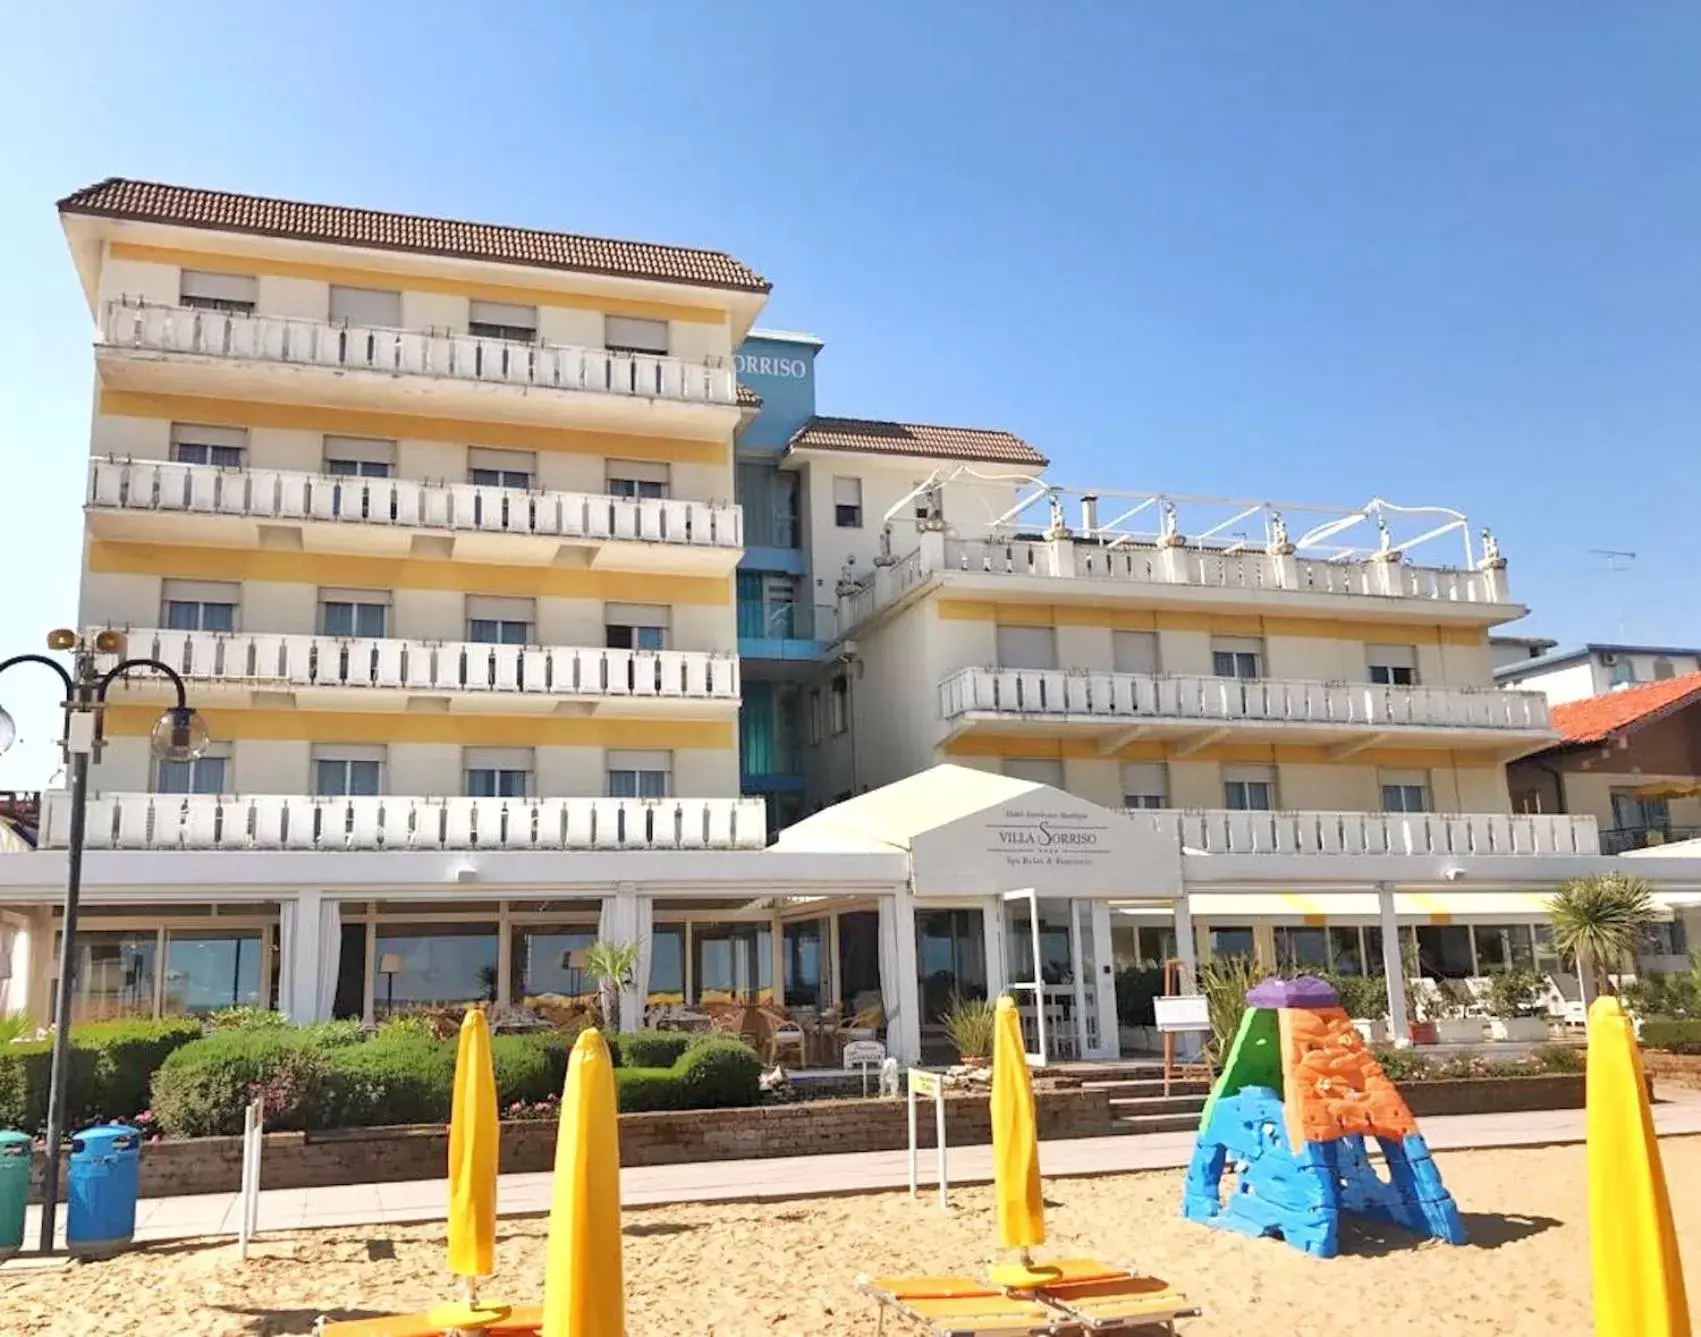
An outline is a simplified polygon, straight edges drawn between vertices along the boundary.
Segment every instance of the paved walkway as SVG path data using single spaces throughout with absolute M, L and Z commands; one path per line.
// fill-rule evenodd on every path
M 816 1197 L 908 1187 L 908 1152 L 893 1151 L 626 1168 L 621 1173 L 625 1206 Z M 447 1191 L 444 1179 L 261 1192 L 259 1214 L 260 1231 L 435 1221 L 444 1219 Z M 1043 1166 L 1048 1178 L 1182 1168 L 1191 1156 L 1193 1133 L 1167 1133 L 1044 1142 Z M 1444 1150 L 1582 1143 L 1585 1119 L 1581 1110 L 1429 1118 L 1422 1124 L 1431 1148 Z M 138 1207 L 137 1240 L 154 1241 L 236 1233 L 238 1194 L 225 1193 L 144 1200 Z M 499 1191 L 500 1210 L 506 1215 L 544 1214 L 549 1208 L 550 1173 L 504 1174 Z M 1701 1092 L 1670 1090 L 1655 1107 L 1655 1122 L 1661 1136 L 1701 1135 Z M 992 1176 L 989 1145 L 949 1150 L 948 1177 L 952 1184 L 989 1182 Z M 934 1185 L 934 1152 L 922 1152 L 923 1187 Z M 32 1242 L 39 1227 L 33 1207 L 25 1238 Z

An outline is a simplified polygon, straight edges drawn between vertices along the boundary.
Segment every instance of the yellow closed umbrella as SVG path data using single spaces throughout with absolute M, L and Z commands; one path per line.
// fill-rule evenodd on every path
M 1639 1056 L 1630 1021 L 1615 996 L 1598 997 L 1589 1009 L 1587 1065 L 1587 1148 L 1595 1329 L 1596 1337 L 1689 1337 L 1691 1326 L 1669 1199 Z
M 606 1042 L 595 1028 L 582 1031 L 571 1054 L 560 1118 L 547 1240 L 542 1337 L 621 1337 L 625 1330 L 621 1238 L 618 1125 L 613 1064 Z
M 1020 1251 L 1020 1264 L 1013 1268 L 995 1268 L 990 1274 L 995 1282 L 1005 1285 L 1031 1284 L 1050 1275 L 1033 1272 L 1027 1251 L 1046 1240 L 1033 1089 L 1016 1005 L 1005 995 L 996 1004 L 990 1112 L 992 1131 L 998 1245 Z
M 476 1280 L 494 1273 L 499 1145 L 499 1119 L 491 1040 L 487 1018 L 481 1009 L 469 1008 L 463 1020 L 459 1035 L 449 1139 L 448 1261 L 451 1272 L 467 1281 L 469 1298 L 476 1296 Z

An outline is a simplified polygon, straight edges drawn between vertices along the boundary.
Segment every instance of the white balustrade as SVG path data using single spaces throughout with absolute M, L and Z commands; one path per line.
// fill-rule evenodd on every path
M 517 692 L 564 696 L 738 700 L 741 692 L 737 655 L 698 651 L 541 646 L 267 633 L 236 633 L 145 629 L 126 632 L 128 656 L 156 659 L 192 679 L 281 688 L 364 687 L 455 693 Z
M 488 798 L 379 796 L 353 797 L 181 795 L 121 793 L 99 795 L 88 800 L 85 843 L 89 850 L 590 850 L 762 849 L 766 842 L 765 809 L 761 799 Z M 43 848 L 65 848 L 69 834 L 69 794 L 60 790 L 44 796 Z
M 728 405 L 736 403 L 736 380 L 730 367 L 660 355 L 545 343 L 529 343 L 472 335 L 359 326 L 307 318 L 132 303 L 115 299 L 104 304 L 102 335 L 105 346 L 155 352 L 515 385 L 527 388 L 613 394 Z
M 1183 851 L 1190 853 L 1229 854 L 1397 854 L 1473 856 L 1496 855 L 1599 855 L 1599 833 L 1594 816 L 1483 813 L 1455 814 L 1290 811 L 1179 810 L 1172 813 Z M 1133 810 L 1135 819 L 1152 815 L 1148 810 Z
M 1359 683 L 1270 680 L 1063 670 L 969 668 L 950 675 L 940 685 L 941 712 L 947 720 L 973 713 L 1191 721 L 1206 723 L 1265 722 L 1399 729 L 1409 727 L 1545 731 L 1549 726 L 1545 694 L 1464 687 L 1409 687 Z
M 742 516 L 738 505 L 663 498 L 631 498 L 392 478 L 349 477 L 265 469 L 231 469 L 158 460 L 98 458 L 91 462 L 88 505 L 99 508 L 226 515 L 263 519 L 310 520 L 419 529 L 443 529 L 595 541 L 623 540 L 727 548 L 742 548 Z

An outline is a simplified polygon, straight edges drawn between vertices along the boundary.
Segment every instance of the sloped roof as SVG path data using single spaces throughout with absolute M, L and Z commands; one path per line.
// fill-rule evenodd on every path
M 842 451 L 880 455 L 953 459 L 968 462 L 1008 463 L 1043 468 L 1049 461 L 1029 444 L 1008 432 L 998 430 L 819 416 L 808 420 L 788 442 L 787 451 L 802 449 Z
M 929 769 L 837 803 L 784 829 L 773 848 L 783 852 L 793 848 L 816 852 L 864 852 L 911 848 L 916 836 L 1043 787 L 1035 782 L 944 762 Z
M 1551 709 L 1551 722 L 1565 744 L 1583 744 L 1601 741 L 1624 729 L 1644 723 L 1684 705 L 1701 693 L 1701 672 L 1623 688 L 1601 695 L 1560 704 Z
M 725 252 L 387 212 L 339 205 L 316 204 L 113 177 L 75 192 L 58 202 L 59 212 L 319 242 L 763 293 L 772 289 L 768 281 Z

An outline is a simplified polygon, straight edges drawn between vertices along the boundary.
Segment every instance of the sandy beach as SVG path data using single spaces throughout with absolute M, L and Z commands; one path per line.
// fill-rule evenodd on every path
M 1348 1256 L 1321 1262 L 1271 1241 L 1252 1241 L 1185 1223 L 1177 1215 L 1179 1171 L 1047 1182 L 1049 1252 L 1131 1263 L 1180 1285 L 1207 1310 L 1182 1328 L 1193 1337 L 1361 1330 L 1387 1337 L 1410 1334 L 1526 1335 L 1585 1332 L 1590 1325 L 1584 1151 L 1579 1147 L 1444 1153 L 1437 1158 L 1472 1232 L 1472 1246 L 1415 1245 L 1398 1230 L 1355 1231 Z M 629 1331 L 646 1337 L 874 1334 L 875 1310 L 853 1287 L 858 1272 L 975 1271 L 986 1257 L 993 1230 L 990 1192 L 973 1188 L 953 1192 L 951 1214 L 898 1193 L 764 1204 L 686 1206 L 628 1211 L 625 1230 Z M 228 1240 L 188 1241 L 149 1248 L 113 1261 L 37 1273 L 0 1269 L 0 1333 L 273 1337 L 308 1333 L 319 1314 L 346 1317 L 418 1309 L 449 1296 L 441 1225 L 368 1227 L 268 1235 L 245 1267 Z M 486 1293 L 525 1302 L 540 1298 L 544 1220 L 504 1221 L 498 1252 L 500 1276 Z M 1674 1194 L 1692 1298 L 1701 1293 L 1701 1200 Z M 1663 1141 L 1668 1179 L 1675 1185 L 1701 1178 L 1701 1137 Z

